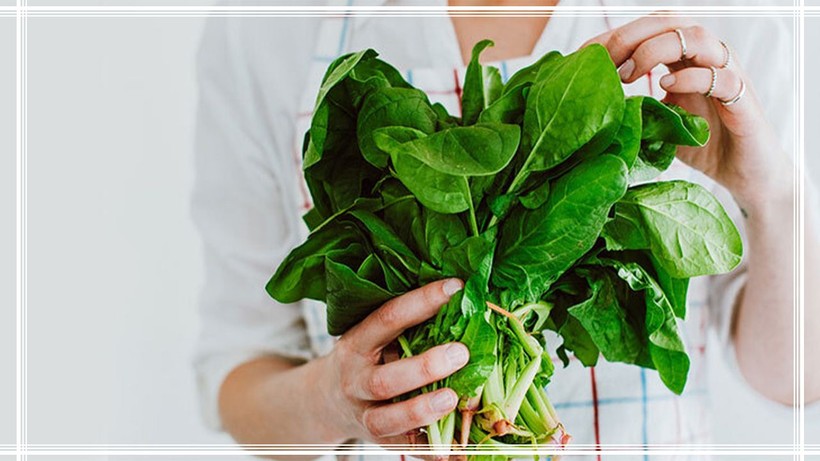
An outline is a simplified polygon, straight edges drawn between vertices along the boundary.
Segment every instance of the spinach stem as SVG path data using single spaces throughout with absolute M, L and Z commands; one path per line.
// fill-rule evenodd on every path
M 461 423 L 459 447 L 463 451 L 469 442 L 470 428 L 472 426 L 474 413 L 478 410 L 481 403 L 485 385 L 481 385 L 477 391 L 476 395 L 467 399 L 460 411 L 461 413 Z
M 543 434 L 549 432 L 549 430 L 546 426 L 545 420 L 533 406 L 529 401 L 529 398 L 525 398 L 522 402 L 520 410 L 520 415 L 528 430 L 536 434 Z M 529 397 L 529 392 L 527 394 Z
M 498 216 L 492 215 L 487 227 L 488 229 L 493 227 L 497 222 L 498 218 L 496 217 Z
M 437 421 L 427 426 L 427 430 L 429 442 L 430 446 L 435 450 L 442 445 L 441 435 L 438 424 L 438 421 Z
M 473 236 L 479 236 L 479 231 L 477 221 L 474 204 L 472 202 L 472 198 L 470 198 L 469 203 L 469 217 L 470 225 Z
M 526 333 L 523 324 L 519 318 L 502 308 L 490 302 L 487 302 L 488 307 L 492 310 L 508 318 L 510 327 L 516 335 L 527 353 L 532 357 L 539 357 L 543 351 L 541 347 L 536 340 Z
M 510 422 L 514 421 L 517 415 L 528 390 L 532 384 L 539 370 L 541 361 L 541 357 L 536 357 L 526 366 L 508 395 L 502 410 L 505 416 Z
M 533 153 L 539 146 L 544 136 L 542 136 L 530 152 L 522 167 L 517 171 L 506 191 L 504 195 L 510 194 L 516 190 L 524 180 L 526 180 L 529 175 L 529 164 L 534 156 Z M 490 228 L 497 223 L 498 219 L 494 214 L 489 221 L 488 228 Z
M 505 194 L 505 195 L 514 192 L 520 184 L 520 183 L 524 181 L 528 175 L 528 171 L 526 170 L 527 162 L 522 169 L 517 172 L 512 181 Z
M 538 395 L 543 403 L 546 407 L 552 419 L 556 424 L 560 425 L 560 421 L 558 419 L 557 414 L 548 397 L 544 389 L 538 386 L 536 389 Z
M 440 421 L 441 427 L 440 435 L 441 439 L 442 449 L 449 451 L 453 441 L 455 432 L 456 411 L 454 410 L 446 416 Z
M 406 358 L 407 357 L 412 357 L 413 355 L 410 345 L 408 341 L 404 335 L 402 333 L 397 339 L 402 350 Z
M 482 400 L 485 407 L 495 404 L 500 405 L 505 399 L 504 387 L 499 364 L 496 362 L 492 370 L 484 387 L 484 391 L 482 395 Z
M 463 177 L 462 180 L 463 191 L 466 197 L 467 202 L 468 206 L 468 216 L 470 224 L 471 231 L 473 236 L 478 236 L 479 234 L 475 209 L 475 205 L 473 202 L 473 198 L 472 193 L 470 189 L 470 185 L 469 181 L 467 177 Z
M 470 433 L 471 439 L 476 440 L 477 444 L 481 446 L 480 449 L 495 448 L 503 448 L 512 449 L 517 447 L 517 445 L 511 444 L 507 444 L 491 438 L 489 434 L 483 431 L 475 425 L 472 425 Z
M 546 426 L 546 430 L 541 432 L 542 433 L 553 431 L 558 425 L 558 421 L 556 421 L 549 409 L 548 405 L 542 398 L 535 384 L 530 386 L 527 392 L 528 397 L 540 419 Z

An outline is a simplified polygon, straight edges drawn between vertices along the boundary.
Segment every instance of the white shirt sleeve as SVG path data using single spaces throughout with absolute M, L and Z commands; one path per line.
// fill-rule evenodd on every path
M 299 166 L 293 157 L 294 89 L 304 66 L 298 62 L 289 62 L 287 54 L 310 57 L 299 45 L 301 37 L 280 43 L 274 35 L 260 36 L 265 30 L 288 29 L 269 21 L 264 24 L 230 18 L 212 18 L 206 25 L 197 60 L 199 95 L 196 135 L 195 171 L 196 175 L 192 203 L 192 216 L 204 243 L 205 282 L 200 297 L 201 324 L 194 362 L 204 419 L 209 427 L 219 430 L 218 393 L 224 378 L 240 364 L 264 355 L 274 355 L 305 361 L 313 356 L 300 304 L 282 305 L 271 299 L 264 289 L 267 281 L 288 252 L 303 239 L 296 174 Z M 266 40 L 267 46 L 248 46 L 251 40 Z

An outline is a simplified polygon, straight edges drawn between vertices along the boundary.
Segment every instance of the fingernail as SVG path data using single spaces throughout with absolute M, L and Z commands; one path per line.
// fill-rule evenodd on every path
M 443 412 L 448 411 L 453 408 L 456 404 L 455 396 L 453 392 L 440 392 L 434 396 L 431 403 L 434 409 L 439 412 Z
M 621 80 L 627 80 L 632 74 L 635 68 L 635 63 L 631 58 L 624 63 L 622 65 L 618 71 Z
M 676 80 L 676 77 L 672 74 L 667 74 L 661 78 L 659 83 L 662 87 L 666 88 L 670 87 L 675 84 Z
M 469 358 L 469 352 L 467 348 L 463 344 L 459 343 L 453 343 L 447 347 L 446 352 L 447 357 L 451 364 L 452 368 L 457 369 L 461 367 L 468 362 Z
M 444 293 L 448 296 L 451 296 L 457 292 L 463 287 L 463 283 L 458 279 L 450 279 L 444 283 L 443 288 Z

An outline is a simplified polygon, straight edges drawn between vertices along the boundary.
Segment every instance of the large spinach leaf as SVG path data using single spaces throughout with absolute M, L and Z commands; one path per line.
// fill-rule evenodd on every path
M 560 275 L 593 246 L 606 222 L 609 209 L 626 191 L 627 167 L 619 157 L 603 155 L 581 164 L 554 183 L 548 201 L 536 210 L 517 209 L 503 222 L 493 273 L 493 281 L 497 286 L 509 289 L 523 298 L 532 301 L 538 299 Z
M 433 133 L 436 129 L 437 117 L 424 93 L 416 89 L 398 88 L 387 87 L 375 92 L 367 98 L 358 117 L 357 128 L 358 143 L 363 157 L 374 166 L 381 168 L 386 167 L 390 154 L 378 148 L 374 140 L 374 131 L 380 128 L 389 126 L 406 127 L 412 128 L 426 134 Z
M 649 355 L 662 380 L 667 387 L 677 394 L 682 394 L 689 370 L 690 362 L 680 335 L 672 306 L 663 290 L 655 279 L 650 276 L 642 266 L 635 262 L 623 262 L 612 259 L 601 258 L 601 262 L 614 268 L 620 278 L 627 282 L 633 291 L 643 291 L 645 295 L 645 332 L 647 336 Z
M 479 57 L 482 51 L 493 44 L 489 39 L 477 43 L 473 49 L 471 59 L 466 70 L 464 86 L 462 96 L 462 120 L 464 125 L 472 125 L 476 123 L 480 113 L 497 99 L 501 92 L 503 86 L 499 70 L 491 66 L 482 66 L 479 62 Z
M 635 363 L 642 346 L 639 335 L 628 320 L 628 314 L 617 298 L 613 282 L 606 272 L 589 272 L 586 277 L 590 284 L 591 296 L 581 303 L 569 308 L 568 312 L 582 324 L 601 353 L 608 361 L 615 362 Z
M 742 255 L 742 242 L 737 229 L 716 198 L 701 186 L 683 181 L 669 181 L 643 185 L 629 189 L 622 199 L 615 206 L 615 219 L 606 226 L 605 234 L 610 248 L 629 249 L 651 249 L 659 264 L 671 277 L 684 278 L 732 271 L 740 262 Z M 626 232 L 630 227 L 641 229 L 641 234 Z
M 594 139 L 603 149 L 613 137 L 620 126 L 625 106 L 623 90 L 606 49 L 598 45 L 591 45 L 562 59 L 561 65 L 545 73 L 543 65 L 538 74 L 549 74 L 532 85 L 527 100 L 523 123 L 522 150 L 526 155 L 521 169 L 523 173 L 547 170 L 559 164 L 575 151 Z

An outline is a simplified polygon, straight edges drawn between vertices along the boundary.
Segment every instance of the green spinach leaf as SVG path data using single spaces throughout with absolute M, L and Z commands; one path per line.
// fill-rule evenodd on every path
M 537 300 L 561 274 L 594 245 L 606 221 L 609 209 L 625 193 L 627 171 L 626 166 L 620 158 L 609 155 L 603 155 L 583 163 L 556 181 L 545 204 L 535 210 L 517 209 L 502 224 L 493 273 L 493 281 L 498 287 L 510 289 L 524 299 L 531 301 Z

